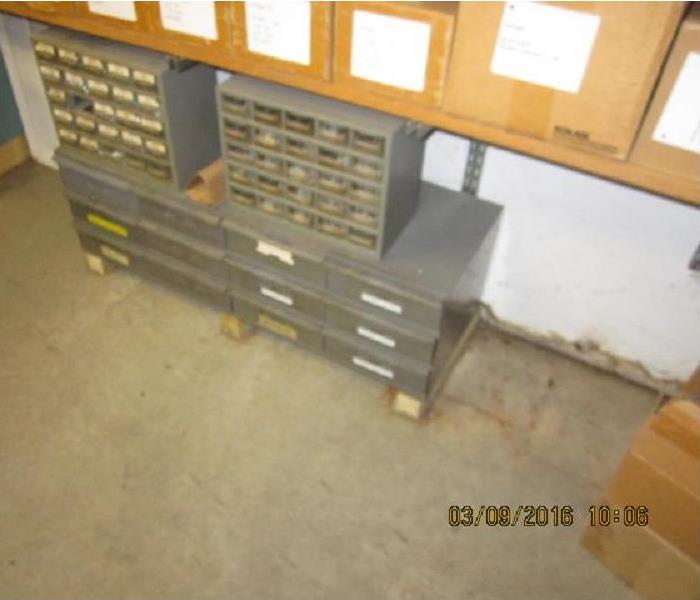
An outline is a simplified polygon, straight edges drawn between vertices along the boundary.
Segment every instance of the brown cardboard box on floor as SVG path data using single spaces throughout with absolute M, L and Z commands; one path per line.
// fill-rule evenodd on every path
M 700 3 L 696 3 L 682 23 L 634 147 L 630 159 L 633 163 L 683 177 L 700 181 Z
M 665 404 L 659 412 L 650 418 L 636 436 L 613 478 L 601 504 L 624 510 L 625 506 L 646 507 L 649 523 L 645 526 L 625 526 L 623 521 L 587 528 L 582 544 L 608 567 L 638 591 L 644 597 L 661 600 L 700 600 L 700 403 L 685 399 L 676 399 Z
M 661 2 L 598 2 L 504 3 L 464 2 L 460 6 L 444 102 L 446 112 L 538 138 L 568 145 L 590 152 L 618 158 L 626 157 L 636 134 L 659 72 L 685 7 L 685 3 Z
M 352 85 L 358 95 L 380 95 L 398 100 L 431 106 L 441 106 L 455 22 L 460 2 L 416 2 L 386 1 L 381 2 L 339 2 L 335 4 L 335 44 L 333 77 L 338 83 Z

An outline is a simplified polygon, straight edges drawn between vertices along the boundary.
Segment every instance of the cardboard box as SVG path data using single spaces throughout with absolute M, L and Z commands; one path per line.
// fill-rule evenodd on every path
M 700 60 L 700 4 L 695 4 L 681 25 L 669 57 L 631 155 L 631 162 L 665 172 L 669 174 L 700 181 L 700 80 L 698 76 Z M 696 109 L 686 105 L 689 101 Z
M 232 43 L 235 54 L 252 64 L 256 64 L 264 68 L 302 75 L 325 80 L 330 80 L 332 48 L 333 6 L 332 2 L 310 2 L 307 13 L 303 3 L 259 2 L 249 5 L 245 2 L 230 2 L 230 19 L 232 31 Z
M 685 6 L 683 2 L 601 2 L 501 3 L 467 2 L 460 5 L 444 105 L 446 112 L 538 138 L 552 141 L 593 153 L 619 158 L 627 156 L 666 54 Z
M 452 41 L 454 25 L 460 2 L 340 2 L 335 5 L 335 48 L 333 77 L 336 82 L 352 86 L 357 93 L 376 94 L 429 106 L 441 106 Z
M 581 544 L 607 567 L 626 582 L 643 597 L 652 600 L 700 600 L 700 566 L 648 527 L 628 527 L 619 524 L 608 526 L 587 527 Z M 607 500 L 603 500 L 603 504 L 611 504 Z

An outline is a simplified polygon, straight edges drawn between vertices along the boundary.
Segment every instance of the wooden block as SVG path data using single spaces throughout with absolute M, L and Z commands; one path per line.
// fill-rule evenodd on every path
M 0 145 L 0 175 L 4 174 L 17 166 L 21 164 L 29 158 L 29 150 L 26 139 L 24 135 L 19 135 Z
M 221 326 L 221 330 L 226 336 L 239 341 L 245 340 L 255 332 L 254 327 L 243 321 L 233 314 L 225 314 L 222 319 Z
M 104 276 L 110 272 L 114 267 L 102 257 L 100 256 L 85 252 L 85 256 L 87 264 L 89 270 L 98 275 Z
M 425 413 L 425 402 L 419 399 L 397 390 L 395 390 L 392 395 L 393 397 L 391 407 L 394 412 L 403 416 L 416 420 L 421 419 Z

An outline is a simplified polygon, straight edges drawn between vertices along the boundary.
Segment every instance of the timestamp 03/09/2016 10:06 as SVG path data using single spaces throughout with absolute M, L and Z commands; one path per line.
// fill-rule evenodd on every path
M 451 505 L 448 510 L 448 524 L 453 527 L 487 526 L 492 527 L 513 527 L 518 525 L 534 527 L 556 526 L 569 527 L 573 526 L 575 518 L 574 508 L 569 505 L 520 505 L 516 506 L 502 505 Z M 588 524 L 595 526 L 623 525 L 628 527 L 645 526 L 649 523 L 649 509 L 643 505 L 612 506 L 606 505 L 591 505 L 588 509 Z

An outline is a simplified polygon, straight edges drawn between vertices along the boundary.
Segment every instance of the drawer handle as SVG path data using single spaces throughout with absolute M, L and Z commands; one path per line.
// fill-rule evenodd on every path
M 364 302 L 387 311 L 397 314 L 403 314 L 403 309 L 401 305 L 381 298 L 370 293 L 362 292 L 360 297 Z
M 265 314 L 259 314 L 257 320 L 258 325 L 272 332 L 287 338 L 293 341 L 297 341 L 297 332 L 295 328 L 287 324 L 272 318 Z
M 375 332 L 374 331 L 363 326 L 358 326 L 356 330 L 358 335 L 380 344 L 387 347 L 395 348 L 396 344 L 395 340 L 391 338 Z
M 394 372 L 390 369 L 375 364 L 362 358 L 357 356 L 353 356 L 352 360 L 353 364 L 360 367 L 379 375 L 388 379 L 394 379 Z
M 114 261 L 115 262 L 123 266 L 127 267 L 131 264 L 128 256 L 119 252 L 108 246 L 104 245 L 100 245 L 100 250 L 103 256 Z
M 258 240 L 256 248 L 256 252 L 263 255 L 276 258 L 280 261 L 294 267 L 295 262 L 293 254 L 289 251 L 268 243 L 261 240 Z
M 260 293 L 264 296 L 273 300 L 279 302 L 288 306 L 293 306 L 294 302 L 292 297 L 286 295 L 275 291 L 269 288 L 262 286 L 260 289 Z

